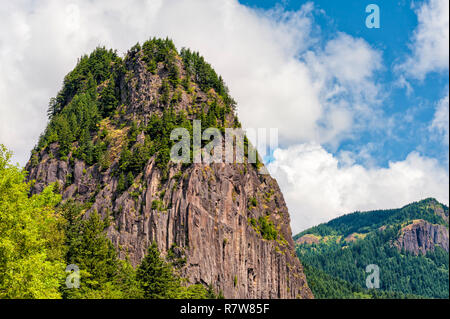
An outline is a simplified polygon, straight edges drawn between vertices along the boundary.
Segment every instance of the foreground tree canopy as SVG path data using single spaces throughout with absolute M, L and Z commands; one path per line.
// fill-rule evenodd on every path
M 60 201 L 60 196 L 53 192 L 53 186 L 49 186 L 40 194 L 29 197 L 28 193 L 30 187 L 29 183 L 25 183 L 25 173 L 17 166 L 11 165 L 10 161 L 11 155 L 4 146 L 0 144 L 0 298 L 60 298 L 59 287 L 64 274 L 62 219 L 55 209 L 55 205 Z
M 120 260 L 114 247 L 103 230 L 108 226 L 109 218 L 103 219 L 95 212 L 86 217 L 82 206 L 70 200 L 62 204 L 57 184 L 49 185 L 41 194 L 30 196 L 30 183 L 25 182 L 27 173 L 18 166 L 11 164 L 11 153 L 0 143 L 0 298 L 161 298 L 216 298 L 214 292 L 201 285 L 190 285 L 176 273 L 176 269 L 161 256 L 155 244 L 149 247 L 149 251 L 141 265 L 134 269 L 127 260 Z M 69 274 L 65 272 L 66 265 L 76 265 L 80 271 L 80 288 L 67 288 L 66 279 Z

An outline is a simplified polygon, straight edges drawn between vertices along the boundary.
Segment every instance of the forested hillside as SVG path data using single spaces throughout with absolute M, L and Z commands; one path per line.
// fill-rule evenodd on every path
M 298 256 L 305 265 L 305 272 L 312 290 L 317 298 L 357 298 L 361 297 L 380 298 L 416 297 L 433 298 L 449 298 L 448 214 L 448 208 L 432 198 L 405 206 L 400 209 L 359 212 L 346 215 L 307 230 L 295 236 Z M 376 264 L 380 270 L 380 290 L 366 289 L 366 265 Z

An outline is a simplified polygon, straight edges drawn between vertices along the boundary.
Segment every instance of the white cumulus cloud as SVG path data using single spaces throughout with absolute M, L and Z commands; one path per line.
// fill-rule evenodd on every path
M 449 144 L 449 94 L 448 94 L 440 100 L 437 104 L 436 110 L 431 125 L 431 129 L 437 131 L 442 138 L 443 143 L 447 145 Z
M 438 72 L 448 70 L 449 64 L 449 0 L 430 0 L 423 3 L 421 7 L 416 10 L 418 18 L 418 25 L 413 34 L 411 45 L 412 55 L 408 57 L 406 61 L 398 67 L 408 76 L 421 80 L 430 72 Z
M 327 151 L 315 142 L 290 146 L 285 149 L 277 149 L 274 153 L 274 161 L 268 165 L 268 169 L 278 181 L 290 211 L 293 234 L 346 213 L 366 210 L 396 208 L 415 201 L 429 197 L 434 197 L 438 200 L 447 204 L 449 200 L 449 180 L 448 171 L 439 165 L 436 160 L 422 156 L 415 152 L 410 153 L 404 161 L 390 162 L 387 168 L 373 167 L 367 168 L 354 163 L 347 154 L 337 157 Z

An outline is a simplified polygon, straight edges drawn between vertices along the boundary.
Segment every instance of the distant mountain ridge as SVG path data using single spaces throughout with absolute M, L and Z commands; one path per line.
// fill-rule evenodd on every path
M 347 214 L 299 233 L 294 238 L 299 258 L 305 265 L 305 271 L 313 293 L 318 298 L 338 297 L 347 298 L 355 297 L 363 291 L 366 297 L 394 298 L 410 296 L 432 298 L 448 298 L 449 284 L 449 221 L 449 208 L 432 197 L 412 203 L 398 209 L 380 210 Z M 380 291 L 391 293 L 391 295 L 381 294 L 370 296 L 368 290 L 364 290 L 366 276 L 365 267 L 370 264 L 377 264 L 380 269 Z M 348 283 L 353 288 L 349 290 L 340 285 L 330 283 L 330 278 Z

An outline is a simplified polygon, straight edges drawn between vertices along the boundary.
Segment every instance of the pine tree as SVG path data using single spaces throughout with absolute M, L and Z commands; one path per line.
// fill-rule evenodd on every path
M 117 189 L 118 192 L 121 193 L 126 189 L 125 181 L 125 177 L 123 172 L 121 172 L 118 180 Z
M 115 92 L 115 82 L 113 76 L 110 76 L 109 80 L 106 86 L 101 93 L 100 102 L 100 108 L 104 117 L 108 116 L 117 106 L 118 105 L 118 101 Z
M 177 293 L 177 289 L 180 285 L 179 279 L 173 274 L 171 267 L 161 257 L 155 242 L 149 248 L 147 254 L 142 261 L 142 262 L 137 270 L 137 278 L 140 282 L 142 288 L 144 292 L 144 298 L 149 299 L 155 299 L 174 298 Z
M 163 105 L 167 105 L 169 104 L 170 92 L 170 88 L 167 80 L 164 79 L 162 82 L 161 89 L 160 88 L 161 97 L 161 101 Z
M 58 139 L 59 145 L 59 154 L 62 158 L 63 157 L 67 156 L 70 151 L 71 145 L 73 141 L 74 137 L 73 137 L 71 129 L 67 120 L 65 116 L 56 116 L 55 119 L 55 124 L 57 132 Z
M 92 100 L 96 100 L 97 98 L 97 84 L 91 72 L 89 72 L 87 76 L 85 92 L 87 93 Z
M 132 171 L 128 172 L 126 183 L 127 187 L 131 187 L 129 186 L 133 185 L 134 181 L 134 177 L 132 172 L 130 172 Z
M 168 58 L 166 62 L 166 66 L 168 70 L 168 77 L 170 82 L 175 89 L 180 82 L 180 74 L 177 66 L 175 62 L 175 58 L 171 57 L 169 58 Z
M 57 114 L 60 110 L 60 105 L 58 102 L 57 98 L 53 97 L 52 97 L 49 102 L 47 113 L 48 118 L 51 120 L 53 116 Z

